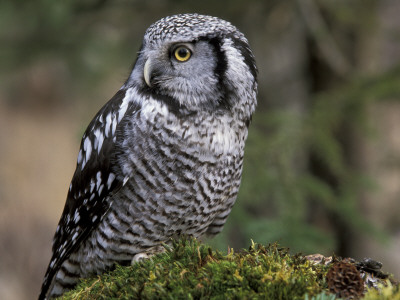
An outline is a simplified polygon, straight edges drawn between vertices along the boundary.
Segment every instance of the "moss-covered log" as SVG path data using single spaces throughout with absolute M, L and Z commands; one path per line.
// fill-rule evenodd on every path
M 114 271 L 97 277 L 83 280 L 76 289 L 64 295 L 63 299 L 337 299 L 341 296 L 369 299 L 400 299 L 400 288 L 390 279 L 380 279 L 375 272 L 375 278 L 379 281 L 375 286 L 381 286 L 379 290 L 372 288 L 357 289 L 357 285 L 360 275 L 354 261 L 334 259 L 330 261 L 321 260 L 317 262 L 299 254 L 292 256 L 286 248 L 282 248 L 275 244 L 265 246 L 253 243 L 248 250 L 236 252 L 229 248 L 227 255 L 213 249 L 189 237 L 178 242 L 172 242 L 171 246 L 165 245 L 165 252 L 130 266 L 117 266 Z M 329 282 L 345 282 L 344 286 L 338 285 L 335 292 Z M 346 263 L 348 271 L 346 275 Z

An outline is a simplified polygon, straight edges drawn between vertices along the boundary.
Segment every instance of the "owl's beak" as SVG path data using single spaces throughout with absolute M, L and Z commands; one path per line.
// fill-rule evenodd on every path
M 148 58 L 144 66 L 144 79 L 146 83 L 150 88 L 151 86 L 151 81 L 150 83 L 151 75 L 151 60 L 152 59 Z

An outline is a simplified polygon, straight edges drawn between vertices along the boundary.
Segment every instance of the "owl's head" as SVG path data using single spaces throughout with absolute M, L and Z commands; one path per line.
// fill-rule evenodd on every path
M 253 54 L 244 35 L 228 22 L 215 17 L 193 14 L 182 14 L 164 18 L 153 24 L 147 29 L 139 55 L 127 85 L 135 85 L 143 93 L 164 102 L 174 110 L 183 110 L 188 112 L 203 111 L 216 112 L 226 110 L 241 110 L 244 118 L 251 116 L 256 104 L 257 82 L 257 71 Z

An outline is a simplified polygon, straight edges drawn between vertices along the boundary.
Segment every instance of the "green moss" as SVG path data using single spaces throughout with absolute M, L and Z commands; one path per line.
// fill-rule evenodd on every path
M 400 300 L 400 285 L 395 285 L 395 286 L 389 283 L 385 286 L 381 285 L 379 291 L 374 289 L 370 289 L 366 294 L 363 299 L 366 300 L 384 300 L 388 299 L 393 300 Z
M 236 252 L 229 248 L 228 254 L 223 254 L 191 238 L 187 238 L 177 242 L 172 242 L 171 246 L 165 245 L 166 252 L 156 255 L 151 258 L 127 267 L 117 266 L 115 270 L 94 278 L 83 280 L 76 289 L 65 294 L 63 299 L 311 299 L 317 300 L 330 299 L 335 299 L 335 296 L 328 293 L 325 278 L 329 267 L 322 265 L 314 265 L 300 255 L 290 255 L 286 248 L 281 248 L 276 244 L 265 246 L 253 243 L 248 250 Z M 390 299 L 380 298 L 371 291 L 366 299 Z M 399 291 L 393 291 L 392 295 L 400 295 Z

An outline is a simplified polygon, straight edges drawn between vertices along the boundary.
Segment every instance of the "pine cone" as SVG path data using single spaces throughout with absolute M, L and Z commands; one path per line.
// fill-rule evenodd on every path
M 327 274 L 327 279 L 328 285 L 330 292 L 336 294 L 337 298 L 338 297 L 349 299 L 356 299 L 360 298 L 363 294 L 364 290 L 364 284 L 359 272 L 354 264 L 342 261 L 338 262 L 335 262 L 329 270 Z

